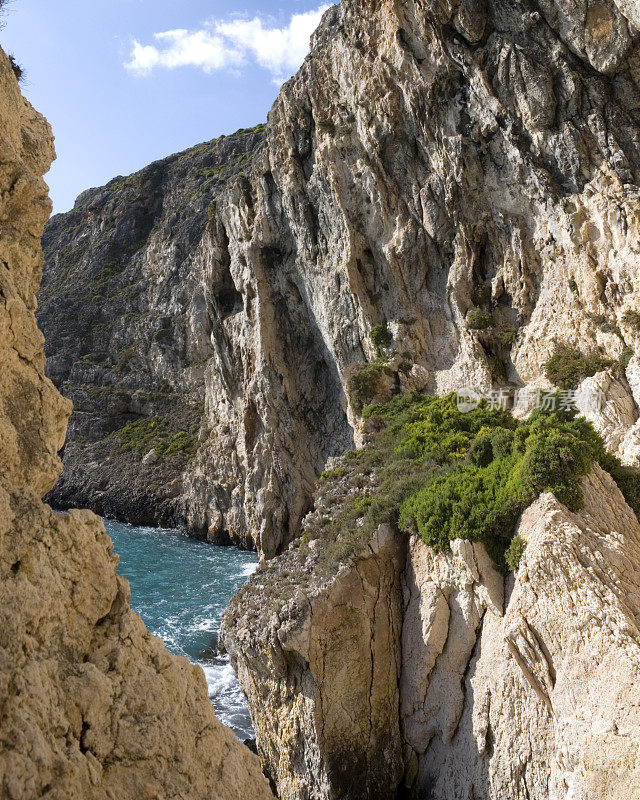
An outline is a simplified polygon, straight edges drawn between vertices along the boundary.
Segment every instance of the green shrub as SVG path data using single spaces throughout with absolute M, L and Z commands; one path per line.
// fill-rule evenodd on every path
M 518 517 L 543 491 L 550 491 L 571 510 L 579 509 L 582 502 L 580 480 L 590 469 L 593 461 L 599 461 L 620 479 L 620 487 L 637 509 L 638 476 L 624 473 L 619 463 L 605 452 L 601 438 L 585 419 L 570 419 L 560 414 L 547 414 L 537 411 L 528 421 L 517 423 L 515 429 L 483 429 L 469 444 L 465 458 L 458 467 L 429 481 L 415 493 L 407 497 L 400 506 L 399 525 L 403 530 L 417 530 L 425 542 L 438 550 L 447 549 L 450 540 L 457 538 L 484 542 L 499 564 L 509 547 Z
M 346 473 L 346 469 L 343 467 L 335 467 L 337 468 L 325 470 L 320 476 L 319 480 L 324 482 L 325 481 L 332 481 L 337 480 L 343 477 Z
M 365 407 L 363 414 L 369 445 L 343 461 L 343 468 L 324 475 L 323 490 L 331 492 L 332 518 L 327 526 L 312 533 L 311 538 L 329 538 L 332 557 L 343 557 L 365 542 L 378 525 L 385 521 L 421 535 L 424 541 L 438 551 L 446 550 L 453 538 L 482 541 L 500 569 L 514 568 L 522 545 L 512 542 L 516 523 L 522 511 L 544 491 L 553 492 L 559 501 L 576 511 L 582 504 L 581 479 L 596 461 L 611 474 L 635 512 L 640 511 L 640 479 L 637 473 L 624 469 L 616 458 L 606 452 L 602 440 L 590 423 L 567 412 L 545 412 L 537 409 L 527 421 L 517 421 L 509 412 L 490 408 L 484 403 L 469 413 L 459 412 L 454 395 L 436 399 L 413 392 L 379 405 Z M 338 488 L 346 497 L 342 504 L 335 499 Z
M 156 448 L 159 455 L 166 457 L 174 455 L 180 455 L 189 459 L 195 456 L 197 448 L 197 444 L 192 434 L 184 430 L 180 430 L 172 435 L 166 444 L 162 443 Z
M 469 330 L 482 330 L 494 327 L 495 322 L 491 313 L 480 311 L 474 311 L 469 314 L 467 318 L 467 322 Z
M 511 347 L 515 343 L 517 336 L 517 330 L 514 328 L 506 328 L 502 333 L 500 338 L 503 345 Z
M 508 550 L 506 551 L 505 560 L 508 567 L 513 571 L 517 570 L 526 546 L 526 542 L 517 534 L 512 540 Z
M 371 505 L 373 501 L 371 497 L 367 491 L 364 494 L 354 500 L 354 507 L 357 512 L 363 514 Z
M 380 355 L 382 349 L 390 347 L 392 340 L 392 335 L 388 329 L 387 322 L 373 327 L 370 332 L 370 338 L 378 353 Z
M 634 350 L 630 347 L 625 347 L 621 354 L 618 362 L 621 368 L 626 370 L 632 357 L 634 356 Z
M 628 310 L 623 313 L 622 319 L 623 323 L 630 327 L 636 332 L 640 332 L 640 313 L 634 310 Z
M 554 385 L 562 389 L 568 389 L 575 388 L 585 377 L 590 377 L 603 370 L 613 366 L 614 362 L 597 354 L 585 355 L 578 349 L 562 344 L 557 344 L 554 353 L 545 366 L 545 374 L 549 381 Z
M 190 432 L 182 430 L 175 431 L 168 419 L 157 416 L 152 416 L 137 420 L 112 433 L 111 436 L 118 440 L 119 447 L 122 452 L 133 452 L 141 456 L 153 448 L 159 456 L 164 457 L 178 456 L 189 459 L 194 458 L 197 448 L 197 444 L 195 438 Z
M 377 393 L 380 380 L 383 374 L 393 374 L 389 367 L 376 363 L 370 363 L 365 365 L 355 372 L 348 380 L 348 392 L 350 401 L 353 408 L 360 411 L 364 406 L 371 402 Z
M 568 282 L 569 289 L 573 292 L 577 292 L 578 291 L 578 287 L 576 282 L 574 278 L 571 278 Z

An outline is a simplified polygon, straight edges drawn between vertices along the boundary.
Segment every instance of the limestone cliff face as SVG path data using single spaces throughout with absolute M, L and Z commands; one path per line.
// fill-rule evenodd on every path
M 624 312 L 637 309 L 639 228 L 638 181 L 640 174 L 636 13 L 626 4 L 589 4 L 413 0 L 409 2 L 347 2 L 328 12 L 314 38 L 311 54 L 296 77 L 286 84 L 268 119 L 265 149 L 256 157 L 250 183 L 232 185 L 215 221 L 238 290 L 256 296 L 251 327 L 242 322 L 242 366 L 249 357 L 259 378 L 244 385 L 251 416 L 250 437 L 267 490 L 246 495 L 263 527 L 261 537 L 284 527 L 269 498 L 304 497 L 305 475 L 290 453 L 315 453 L 292 420 L 307 404 L 300 388 L 321 404 L 302 432 L 324 438 L 328 419 L 338 422 L 345 405 L 342 395 L 354 370 L 377 355 L 368 332 L 386 321 L 393 340 L 383 353 L 399 385 L 437 391 L 471 384 L 480 389 L 503 385 L 544 384 L 543 368 L 558 341 L 592 352 L 597 346 L 614 361 L 639 335 Z M 314 360 L 298 358 L 300 318 L 331 368 L 318 376 Z M 220 448 L 210 462 L 221 471 L 228 460 Z M 211 379 L 221 397 L 224 384 L 215 373 Z M 288 514 L 289 533 L 298 516 Z
M 378 356 L 368 333 L 386 321 L 391 337 L 380 353 L 388 367 L 387 384 L 438 391 L 470 384 L 479 389 L 527 384 L 545 385 L 542 368 L 558 342 L 625 363 L 640 336 L 638 297 L 640 138 L 638 15 L 635 3 L 619 0 L 593 3 L 558 0 L 408 0 L 402 3 L 349 0 L 328 11 L 312 42 L 312 52 L 297 75 L 285 85 L 270 114 L 263 143 L 246 172 L 227 184 L 217 198 L 206 234 L 196 240 L 180 261 L 202 300 L 202 315 L 195 319 L 186 339 L 201 343 L 205 399 L 201 440 L 180 488 L 190 526 L 242 542 L 250 538 L 267 557 L 282 550 L 297 532 L 310 503 L 314 481 L 327 458 L 345 449 L 358 432 L 357 403 L 345 396 L 350 376 Z M 624 413 L 638 419 L 637 395 L 630 375 L 618 377 Z M 77 218 L 67 214 L 50 231 L 70 231 Z M 65 253 L 56 245 L 48 255 L 65 271 Z M 145 262 L 152 269 L 156 253 L 148 248 Z M 69 450 L 68 460 L 79 463 L 79 449 Z M 94 379 L 76 360 L 72 369 Z
M 260 754 L 283 800 L 336 798 L 393 800 L 404 769 L 398 710 L 402 590 L 400 578 L 405 550 L 389 526 L 381 526 L 368 544 L 347 563 L 325 573 L 316 551 L 306 553 L 296 549 L 263 566 L 251 584 L 237 592 L 225 614 L 222 636 L 249 702 Z
M 6 55 L 0 51 L 0 670 L 0 795 L 8 800 L 87 798 L 176 799 L 271 798 L 271 793 L 256 758 L 215 718 L 201 670 L 170 654 L 129 607 L 128 583 L 116 574 L 117 559 L 100 520 L 88 511 L 57 515 L 41 501 L 62 468 L 56 453 L 62 445 L 71 404 L 62 398 L 44 374 L 43 338 L 35 321 L 35 294 L 41 278 L 42 256 L 40 237 L 51 208 L 42 176 L 54 157 L 53 138 L 45 120 L 23 99 Z
M 213 201 L 228 181 L 247 167 L 262 139 L 260 126 L 198 146 L 153 164 L 130 177 L 113 179 L 107 186 L 84 192 L 71 212 L 50 219 L 43 238 L 46 266 L 39 294 L 38 320 L 46 335 L 47 373 L 74 406 L 65 445 L 63 475 L 48 498 L 54 506 L 90 506 L 94 511 L 140 524 L 189 525 L 195 533 L 208 534 L 205 519 L 192 518 L 190 500 L 185 496 L 184 475 L 190 471 L 196 449 L 212 432 L 203 425 L 206 364 L 215 351 L 211 340 L 211 303 L 224 313 L 231 312 L 240 299 L 229 280 L 216 287 L 208 281 L 204 242 Z M 224 531 L 211 529 L 220 538 Z
M 584 481 L 585 506 L 574 515 L 547 493 L 524 513 L 517 532 L 528 544 L 518 572 L 507 580 L 503 615 L 495 581 L 462 552 L 445 566 L 437 563 L 421 542 L 411 541 L 409 563 L 405 576 L 407 612 L 411 612 L 411 587 L 418 587 L 423 598 L 417 615 L 405 612 L 401 717 L 409 754 L 409 777 L 439 799 L 510 797 L 519 800 L 574 798 L 633 798 L 640 787 L 638 737 L 640 678 L 640 561 L 640 525 L 610 477 L 597 467 Z M 449 580 L 452 563 L 465 566 L 466 578 Z
M 368 549 L 327 571 L 314 541 L 263 566 L 234 600 L 225 617 L 223 635 L 250 703 L 260 750 L 284 800 L 394 797 L 403 786 L 409 797 L 436 800 L 568 800 L 633 799 L 640 788 L 640 567 L 640 524 L 610 477 L 597 466 L 584 481 L 585 508 L 575 515 L 546 493 L 523 514 L 517 532 L 528 544 L 518 571 L 505 580 L 494 569 L 482 545 L 455 540 L 450 553 L 436 555 L 417 538 L 395 537 L 389 528 L 378 530 Z M 364 747 L 376 730 L 382 733 L 377 747 Z

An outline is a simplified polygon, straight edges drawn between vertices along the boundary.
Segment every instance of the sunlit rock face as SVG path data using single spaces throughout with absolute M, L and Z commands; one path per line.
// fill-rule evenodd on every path
M 236 595 L 223 618 L 222 635 L 249 702 L 261 757 L 283 800 L 366 800 L 399 796 L 445 800 L 512 798 L 516 800 L 635 799 L 640 785 L 640 629 L 640 524 L 610 476 L 597 467 L 583 480 L 584 508 L 572 514 L 550 494 L 544 494 L 523 513 L 516 532 L 527 545 L 516 574 L 499 575 L 482 544 L 455 540 L 449 552 L 435 553 L 418 538 L 381 526 L 366 544 L 345 558 L 333 557 L 325 542 L 299 542 L 285 554 L 265 564 Z
M 210 190 L 214 205 L 183 197 L 169 169 L 162 194 L 139 182 L 140 199 L 121 195 L 118 204 L 136 219 L 153 197 L 164 210 L 132 259 L 134 289 L 148 298 L 133 310 L 150 316 L 132 324 L 126 341 L 133 373 L 144 372 L 169 382 L 161 391 L 193 397 L 192 416 L 176 422 L 179 427 L 195 426 L 197 456 L 179 464 L 138 453 L 135 484 L 140 507 L 161 508 L 210 539 L 254 543 L 265 556 L 280 552 L 299 529 L 324 462 L 359 438 L 358 403 L 349 403 L 348 378 L 379 356 L 389 367 L 381 394 L 399 387 L 441 392 L 469 384 L 481 390 L 525 384 L 544 385 L 543 368 L 558 342 L 616 361 L 635 347 L 640 327 L 630 311 L 637 311 L 639 230 L 639 91 L 638 12 L 634 2 L 526 2 L 413 0 L 402 4 L 350 0 L 328 11 L 313 39 L 311 53 L 296 76 L 285 84 L 269 116 L 262 144 L 242 145 L 253 157 Z M 165 411 L 118 374 L 116 322 L 102 319 L 114 348 L 105 369 L 74 353 L 65 367 L 52 348 L 51 372 L 77 387 L 77 411 L 57 501 L 68 499 L 87 477 L 86 462 L 101 475 L 91 431 L 97 417 L 100 442 L 109 427 Z M 80 200 L 76 211 L 52 221 L 47 233 L 47 270 L 58 276 L 66 269 L 65 241 L 76 254 L 84 239 L 95 254 L 100 234 L 109 237 L 111 206 L 103 206 L 100 231 L 91 227 L 93 195 Z M 112 502 L 125 478 L 89 485 L 86 503 Z M 631 377 L 616 376 L 624 394 L 622 416 L 638 418 Z M 386 324 L 391 336 L 378 353 L 369 335 L 373 327 Z M 42 324 L 54 328 L 55 304 L 48 294 Z M 90 397 L 95 385 L 116 393 L 112 402 Z M 180 165 L 199 164 L 200 154 L 186 153 Z M 176 197 L 191 214 L 171 213 Z M 170 336 L 153 341 L 166 322 Z

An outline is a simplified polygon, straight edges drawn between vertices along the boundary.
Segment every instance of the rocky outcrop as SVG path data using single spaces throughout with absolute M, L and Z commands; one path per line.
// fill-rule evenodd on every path
M 55 481 L 62 467 L 56 454 L 63 442 L 71 403 L 61 397 L 44 373 L 43 338 L 37 327 L 34 313 L 42 263 L 40 235 L 51 208 L 43 178 L 54 156 L 53 137 L 44 119 L 23 99 L 8 58 L 0 51 L 0 656 L 0 794 L 8 800 L 79 798 L 106 800 L 112 798 L 265 799 L 273 797 L 256 758 L 215 717 L 202 671 L 184 659 L 171 656 L 130 608 L 128 583 L 116 574 L 117 559 L 100 520 L 88 511 L 55 514 L 41 499 Z
M 348 403 L 350 377 L 362 378 L 362 366 L 379 358 L 387 364 L 387 389 L 398 385 L 436 392 L 473 384 L 479 390 L 546 384 L 543 367 L 559 342 L 625 366 L 640 334 L 638 295 L 640 137 L 638 15 L 632 2 L 568 3 L 563 0 L 481 0 L 382 2 L 351 0 L 329 10 L 312 41 L 312 52 L 296 76 L 284 86 L 269 116 L 263 143 L 245 173 L 228 182 L 217 198 L 206 235 L 196 237 L 181 258 L 181 280 L 192 281 L 202 310 L 186 333 L 204 358 L 205 408 L 197 456 L 185 472 L 182 491 L 189 524 L 215 538 L 252 539 L 265 556 L 281 551 L 298 532 L 324 461 L 350 446 L 359 406 L 383 367 L 373 366 L 356 401 Z M 83 215 L 83 199 L 77 211 L 51 223 L 48 260 L 64 273 L 66 256 L 59 244 Z M 162 254 L 153 245 L 143 250 L 146 268 L 163 281 Z M 370 339 L 371 329 L 386 323 L 388 332 L 376 346 Z M 72 369 L 101 385 L 76 358 Z M 168 238 L 158 232 L 149 238 L 163 249 Z M 636 400 L 623 380 L 627 400 L 637 414 Z M 66 457 L 78 464 L 83 457 L 73 446 Z M 133 343 L 137 359 L 148 347 Z M 179 312 L 167 306 L 163 318 Z M 96 504 L 99 491 L 85 499 Z M 96 415 L 89 405 L 87 423 Z
M 365 547 L 336 569 L 327 570 L 318 548 L 292 550 L 273 562 L 263 564 L 249 585 L 237 592 L 225 614 L 221 634 L 250 705 L 260 755 L 267 770 L 276 783 L 281 800 L 319 800 L 336 798 L 393 800 L 404 769 L 398 710 L 398 690 L 400 673 L 401 597 L 400 573 L 404 563 L 404 548 L 389 526 L 382 525 Z
M 285 800 L 394 797 L 403 787 L 408 797 L 446 800 L 511 798 L 515 800 L 635 799 L 640 786 L 639 733 L 640 653 L 640 524 L 609 475 L 596 466 L 583 482 L 584 508 L 572 514 L 550 494 L 544 494 L 523 514 L 516 532 L 527 544 L 518 571 L 505 579 L 495 570 L 482 545 L 455 540 L 449 553 L 435 554 L 415 536 L 408 540 L 386 527 L 377 532 L 370 549 L 331 566 L 318 540 L 303 544 L 262 567 L 235 598 L 225 617 L 223 635 L 250 703 L 261 753 Z M 383 714 L 385 747 L 366 748 L 364 760 L 357 760 L 370 729 L 373 710 Z M 327 774 L 326 766 L 336 762 L 350 769 Z M 328 735 L 337 725 L 339 739 Z M 368 676 L 382 676 L 379 686 Z
M 638 696 L 640 692 L 640 572 L 639 567 L 640 525 L 610 477 L 597 468 L 584 480 L 585 507 L 573 515 L 550 495 L 543 495 L 523 516 L 517 532 L 528 544 L 516 577 L 508 578 L 504 616 L 491 607 L 477 624 L 477 587 L 490 588 L 483 581 L 470 583 L 465 594 L 455 591 L 448 603 L 452 619 L 464 620 L 458 630 L 451 625 L 443 648 L 440 617 L 446 617 L 447 611 L 420 614 L 421 624 L 408 631 L 406 615 L 403 642 L 416 634 L 429 658 L 405 662 L 407 675 L 418 662 L 428 674 L 425 691 L 411 692 L 411 706 L 403 711 L 403 726 L 417 769 L 416 786 L 428 786 L 433 798 L 566 798 L 633 798 L 640 788 L 640 761 L 638 757 Z M 431 557 L 418 556 L 412 544 L 412 577 L 421 586 L 432 587 L 435 578 Z M 466 639 L 476 640 L 458 663 L 448 653 Z M 437 713 L 416 714 L 416 707 Z

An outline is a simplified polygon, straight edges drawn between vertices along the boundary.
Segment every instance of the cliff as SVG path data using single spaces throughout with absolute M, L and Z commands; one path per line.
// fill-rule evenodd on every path
M 185 216 L 172 219 L 171 230 L 154 230 L 140 251 L 122 257 L 141 266 L 128 290 L 145 292 L 151 275 L 158 293 L 176 285 L 165 267 L 179 263 L 180 280 L 200 300 L 183 333 L 151 345 L 149 337 L 185 318 L 178 303 L 149 308 L 150 316 L 126 341 L 135 371 L 164 354 L 163 366 L 178 360 L 185 346 L 203 360 L 204 407 L 193 460 L 171 467 L 173 502 L 189 526 L 215 539 L 252 540 L 267 557 L 279 552 L 296 536 L 327 458 L 346 450 L 358 436 L 358 409 L 374 395 L 398 387 L 440 392 L 470 384 L 483 391 L 524 385 L 548 386 L 544 366 L 562 345 L 554 381 L 567 389 L 608 365 L 628 365 L 640 331 L 638 297 L 639 204 L 638 14 L 633 4 L 606 0 L 600 4 L 485 0 L 382 2 L 351 0 L 329 10 L 313 38 L 311 53 L 296 76 L 282 88 L 250 166 L 220 189 L 207 225 L 174 260 L 169 242 L 193 228 Z M 83 441 L 96 420 L 97 437 L 131 419 L 150 419 L 154 406 L 140 406 L 116 371 L 90 365 L 92 355 L 70 351 L 64 371 L 79 389 L 65 476 L 55 500 L 67 503 L 87 474 L 83 461 L 103 474 L 92 453 L 105 449 Z M 69 275 L 82 248 L 97 254 L 101 229 L 92 225 L 92 204 L 82 197 L 75 211 L 51 221 L 47 234 L 47 274 Z M 155 506 L 157 461 L 148 440 L 140 445 L 139 506 Z M 57 354 L 66 315 L 54 291 L 41 320 Z M 156 196 L 135 178 L 141 201 L 120 193 L 118 205 L 128 218 Z M 639 418 L 628 370 L 617 401 L 627 417 Z M 82 501 L 96 507 L 115 492 L 90 482 Z M 101 318 L 105 337 L 113 341 L 122 319 Z M 117 221 L 108 202 L 100 213 L 105 231 Z M 176 391 L 175 370 L 168 369 L 171 393 Z M 626 450 L 639 448 L 635 430 Z M 112 197 L 108 187 L 96 197 Z
M 482 544 L 454 539 L 450 552 L 436 553 L 416 536 L 408 538 L 383 524 L 363 547 L 337 557 L 317 538 L 264 565 L 232 601 L 223 621 L 223 638 L 249 700 L 261 754 L 283 800 L 375 800 L 400 796 L 446 800 L 509 798 L 513 800 L 600 800 L 636 798 L 640 782 L 638 698 L 640 694 L 640 524 L 611 478 L 597 466 L 583 481 L 584 507 L 573 514 L 550 494 L 544 494 L 523 513 L 516 532 L 527 544 L 519 569 L 505 578 L 496 571 Z
M 210 302 L 218 302 L 225 312 L 232 310 L 238 299 L 231 283 L 211 288 L 202 243 L 215 199 L 228 181 L 246 169 L 262 139 L 261 126 L 212 141 L 155 163 L 132 176 L 115 178 L 105 187 L 84 192 L 70 213 L 53 217 L 46 226 L 43 239 L 46 267 L 39 295 L 38 320 L 46 335 L 47 374 L 74 405 L 63 454 L 65 470 L 48 499 L 55 507 L 90 506 L 95 512 L 140 524 L 189 525 L 195 533 L 207 535 L 208 527 L 185 495 L 185 473 L 190 475 L 196 449 L 211 432 L 203 424 L 206 364 L 215 352 L 211 340 Z
M 172 657 L 129 608 L 129 584 L 116 573 L 117 559 L 100 520 L 88 511 L 55 514 L 40 498 L 52 487 L 62 468 L 57 453 L 63 442 L 71 405 L 44 375 L 43 339 L 34 316 L 42 265 L 41 234 L 51 209 L 43 176 L 54 157 L 53 138 L 45 120 L 23 99 L 8 58 L 0 51 L 0 408 L 0 794 L 8 800 L 35 798 L 141 798 L 262 799 L 273 797 L 256 758 L 215 717 L 202 671 L 182 658 Z
M 601 407 L 577 400 L 610 449 L 633 467 L 640 457 L 639 271 L 640 221 L 640 17 L 633 3 L 506 0 L 351 0 L 327 11 L 302 69 L 281 90 L 249 167 L 222 186 L 195 246 L 180 257 L 181 276 L 204 301 L 184 341 L 202 343 L 204 410 L 192 423 L 157 429 L 158 419 L 129 405 L 126 414 L 142 424 L 117 435 L 120 451 L 137 452 L 140 497 L 148 495 L 157 459 L 199 425 L 188 466 L 171 467 L 185 523 L 215 540 L 252 541 L 267 558 L 224 616 L 223 636 L 250 702 L 262 760 L 285 800 L 393 797 L 396 792 L 439 800 L 635 798 L 638 794 L 639 530 L 637 518 L 600 462 L 613 467 L 621 489 L 628 475 L 612 460 L 580 457 L 575 427 L 548 433 L 560 447 L 536 451 L 537 467 L 553 463 L 568 481 L 529 482 L 524 507 L 517 469 L 506 489 L 496 468 L 477 502 L 420 521 L 436 542 L 398 531 L 398 502 L 416 480 L 426 480 L 422 461 L 385 474 L 392 503 L 378 502 L 380 461 L 356 475 L 361 449 L 337 463 L 329 459 L 368 439 L 362 406 L 413 390 L 440 394 L 469 385 L 479 389 L 552 388 L 602 392 Z M 452 436 L 447 469 L 473 455 L 476 478 L 489 449 L 518 441 L 507 423 L 495 443 L 484 438 L 472 455 Z M 505 579 L 495 568 L 519 518 L 516 543 L 525 550 L 516 572 Z M 88 223 L 84 215 L 54 221 L 76 249 Z M 134 342 L 129 352 L 140 364 L 157 350 Z M 150 275 L 160 262 L 153 246 L 140 251 Z M 412 446 L 418 453 L 430 430 L 418 428 Z M 65 274 L 65 255 L 56 248 L 48 255 Z M 447 537 L 454 524 L 469 535 Z

